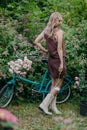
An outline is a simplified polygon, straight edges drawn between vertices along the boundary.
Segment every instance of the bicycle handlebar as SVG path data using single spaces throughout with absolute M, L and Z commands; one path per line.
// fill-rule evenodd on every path
M 14 51 L 16 55 L 16 58 L 22 59 L 22 57 L 21 56 L 17 54 L 17 50 L 15 46 L 16 45 L 12 45 Z M 38 56 L 38 54 L 26 54 L 27 58 L 29 56 Z
M 12 45 L 14 51 L 16 55 L 15 58 L 22 59 L 23 59 L 23 57 L 17 54 L 17 50 L 15 45 Z M 29 53 L 31 54 L 26 54 L 27 57 L 29 58 L 30 57 L 34 57 L 32 56 L 36 57 L 39 55 L 37 54 L 33 54 Z M 42 62 L 47 64 L 48 63 L 48 59 L 43 59 L 41 60 Z

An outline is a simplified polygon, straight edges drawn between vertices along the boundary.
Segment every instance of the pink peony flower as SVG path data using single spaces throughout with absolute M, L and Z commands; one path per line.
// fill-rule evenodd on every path
M 75 84 L 77 86 L 79 86 L 80 82 L 79 84 L 79 81 L 76 81 Z
M 80 84 L 79 81 L 76 81 L 73 87 L 74 88 L 76 89 L 79 85 Z
M 80 79 L 77 77 L 74 78 L 75 82 L 76 81 Z

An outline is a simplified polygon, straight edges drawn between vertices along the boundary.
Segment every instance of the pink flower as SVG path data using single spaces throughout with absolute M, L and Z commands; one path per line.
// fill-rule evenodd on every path
M 17 119 L 16 116 L 15 116 L 10 112 L 9 111 L 4 109 L 0 109 L 0 120 L 3 121 L 7 121 L 11 122 L 15 125 L 18 125 Z
M 79 81 L 76 81 L 73 87 L 76 89 L 79 85 L 80 84 Z
M 74 80 L 79 80 L 79 78 L 77 77 L 75 77 Z
M 77 86 L 79 86 L 79 81 L 76 81 L 75 84 Z

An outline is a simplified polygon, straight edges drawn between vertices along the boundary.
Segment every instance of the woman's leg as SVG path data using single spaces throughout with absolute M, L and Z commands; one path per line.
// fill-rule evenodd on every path
M 58 78 L 59 79 L 55 79 L 51 80 L 54 81 L 52 83 L 51 90 L 51 94 L 54 95 L 54 98 L 50 105 L 50 109 L 56 113 L 54 114 L 61 114 L 61 113 L 57 108 L 56 104 L 57 94 L 60 89 L 62 85 L 63 80 Z M 53 85 L 54 85 L 54 86 L 53 87 Z
M 50 93 L 47 94 L 47 95 L 39 106 L 39 109 L 44 112 L 44 113 L 48 115 L 52 115 L 51 111 L 50 113 L 48 109 L 49 109 L 49 105 L 50 105 L 54 98 L 54 96 Z
M 55 96 L 56 96 L 56 95 L 60 89 L 62 85 L 63 81 L 63 79 L 58 78 L 56 79 L 52 79 L 52 83 L 50 93 Z
M 51 105 L 56 114 L 60 114 L 59 110 L 57 110 L 57 108 L 56 108 L 56 101 L 54 99 L 55 98 L 58 92 L 59 89 L 60 88 L 60 85 L 62 81 L 60 79 L 57 80 L 57 79 L 56 80 L 55 79 L 52 80 L 52 86 L 51 87 L 50 93 L 48 93 L 44 100 L 42 102 L 39 107 L 40 110 L 42 110 L 45 114 L 52 115 L 51 111 L 50 113 L 48 109 L 50 105 Z M 58 82 L 60 82 L 59 85 L 57 85 Z M 58 86 L 58 87 L 57 87 Z M 55 107 L 55 108 L 54 108 Z M 55 109 L 55 110 L 54 110 Z
M 50 93 L 47 94 L 47 95 L 39 106 L 39 109 L 43 111 L 44 113 L 48 115 L 52 115 L 51 111 L 50 113 L 49 110 L 48 110 L 50 105 L 54 98 L 54 96 Z M 55 84 L 54 85 L 54 81 L 52 81 L 52 84 L 51 89 L 52 89 Z M 51 91 L 52 90 L 50 90 L 50 91 Z

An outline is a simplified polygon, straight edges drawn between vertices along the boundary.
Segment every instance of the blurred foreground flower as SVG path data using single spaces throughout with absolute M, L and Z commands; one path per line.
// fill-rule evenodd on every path
M 16 116 L 15 116 L 10 112 L 9 111 L 4 109 L 0 109 L 0 130 L 16 130 L 16 129 L 18 125 L 17 119 Z

